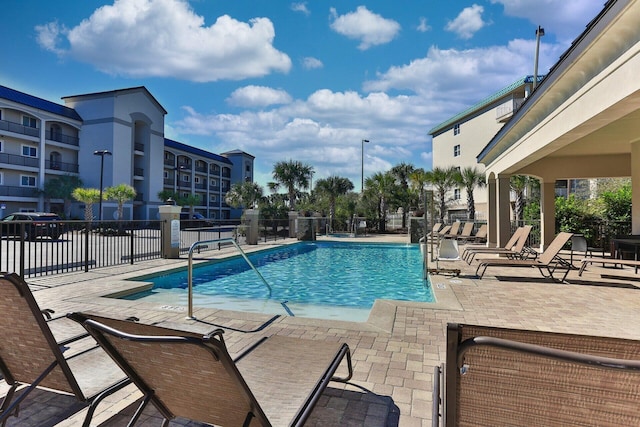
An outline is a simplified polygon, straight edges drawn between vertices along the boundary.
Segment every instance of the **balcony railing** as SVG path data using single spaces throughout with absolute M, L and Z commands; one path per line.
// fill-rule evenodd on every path
M 9 197 L 38 197 L 39 191 L 37 188 L 32 187 L 28 187 L 10 186 L 0 185 L 0 196 Z
M 176 161 L 172 158 L 168 159 L 164 159 L 164 164 L 165 166 L 174 167 L 175 162 Z
M 45 166 L 47 169 L 56 170 L 63 171 L 61 172 L 78 173 L 79 171 L 79 165 L 77 164 L 68 163 L 57 161 L 50 161 L 45 161 Z
M 25 126 L 19 123 L 12 122 L 4 120 L 0 120 L 0 130 L 4 130 L 25 135 L 36 137 L 40 136 L 40 129 L 36 128 Z
M 0 153 L 0 163 L 4 163 L 8 164 L 39 168 L 39 159 L 37 158 L 11 154 L 4 153 Z
M 134 143 L 134 150 L 142 152 L 144 152 L 144 144 L 140 143 Z
M 195 168 L 195 170 L 196 172 L 207 173 L 207 167 L 206 165 L 202 165 L 200 166 L 196 165 Z
M 138 176 L 140 177 L 144 176 L 144 169 L 142 168 L 134 168 L 134 172 L 133 170 L 134 176 Z
M 56 131 L 47 130 L 45 133 L 45 138 L 48 140 L 59 142 L 70 145 L 79 146 L 79 140 L 78 136 L 66 135 Z
M 195 189 L 197 189 L 206 190 L 207 188 L 207 187 L 206 183 L 204 183 L 199 184 L 195 184 Z
M 505 120 L 513 115 L 520 107 L 524 103 L 525 99 L 523 98 L 515 98 L 511 99 L 496 107 L 496 120 L 500 122 Z

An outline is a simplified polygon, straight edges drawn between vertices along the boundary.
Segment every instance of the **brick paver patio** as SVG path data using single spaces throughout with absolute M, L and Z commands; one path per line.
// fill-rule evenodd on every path
M 101 269 L 87 273 L 77 273 L 30 279 L 30 284 L 41 307 L 53 308 L 59 314 L 80 310 L 121 318 L 136 316 L 143 322 L 151 322 L 170 327 L 206 332 L 217 327 L 225 328 L 225 339 L 232 355 L 264 335 L 280 334 L 322 340 L 347 342 L 352 349 L 355 374 L 349 384 L 332 383 L 322 397 L 307 426 L 431 426 L 433 368 L 444 360 L 446 323 L 453 322 L 640 339 L 640 325 L 637 321 L 640 305 L 639 278 L 631 269 L 610 269 L 593 265 L 579 278 L 576 271 L 570 272 L 566 283 L 560 284 L 545 280 L 535 269 L 492 269 L 481 280 L 474 277 L 475 268 L 460 261 L 454 264 L 463 270 L 460 277 L 437 275 L 431 277 L 437 300 L 436 304 L 378 301 L 368 321 L 360 323 L 265 315 L 196 308 L 197 321 L 187 320 L 183 308 L 103 298 L 105 294 L 121 291 L 132 285 L 126 278 L 187 264 L 185 259 L 143 262 L 132 266 Z M 80 424 L 86 410 L 72 398 L 40 389 L 22 405 L 19 418 L 10 418 L 7 426 L 75 426 Z M 129 386 L 99 405 L 93 425 L 110 426 L 126 425 L 127 416 L 133 413 L 140 395 L 134 386 Z M 160 419 L 152 408 L 148 408 L 139 426 L 160 425 Z M 200 425 L 178 419 L 170 425 Z M 384 237 L 389 241 L 406 242 L 406 237 Z M 0 397 L 7 391 L 3 382 L 0 386 Z

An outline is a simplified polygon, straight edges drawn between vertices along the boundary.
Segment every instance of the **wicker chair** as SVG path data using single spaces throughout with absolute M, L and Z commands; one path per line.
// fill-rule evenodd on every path
M 433 404 L 433 426 L 448 426 L 579 426 L 640 426 L 640 413 L 638 406 L 640 395 L 640 341 L 612 338 L 456 324 L 449 324 L 447 331 L 447 347 L 446 364 L 435 368 Z

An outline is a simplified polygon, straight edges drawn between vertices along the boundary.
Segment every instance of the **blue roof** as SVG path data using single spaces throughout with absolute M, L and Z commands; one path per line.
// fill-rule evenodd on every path
M 232 165 L 234 164 L 227 158 L 204 150 L 191 146 L 169 139 L 165 138 L 164 143 L 165 147 L 175 148 L 176 149 L 193 154 Z
M 78 113 L 73 109 L 60 104 L 57 104 L 40 98 L 0 85 L 0 98 L 6 99 L 25 105 L 75 120 L 82 121 L 82 119 Z

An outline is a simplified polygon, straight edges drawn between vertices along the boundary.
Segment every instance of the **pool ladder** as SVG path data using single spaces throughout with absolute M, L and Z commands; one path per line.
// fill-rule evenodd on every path
M 272 294 L 272 289 L 262 275 L 251 262 L 245 253 L 235 240 L 234 238 L 224 238 L 218 239 L 197 241 L 190 246 L 188 254 L 188 319 L 196 319 L 193 315 L 193 253 L 195 250 L 208 248 L 207 244 L 216 243 L 226 243 L 228 242 L 233 244 L 251 268 L 259 277 L 268 289 L 270 298 Z

